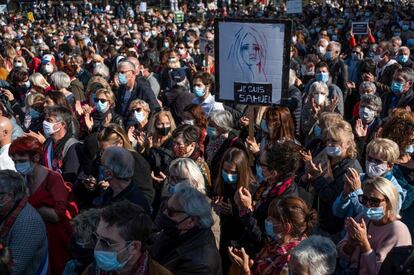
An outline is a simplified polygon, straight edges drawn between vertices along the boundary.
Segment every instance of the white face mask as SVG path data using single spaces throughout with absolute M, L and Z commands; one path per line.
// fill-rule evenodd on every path
M 326 96 L 322 94 L 315 94 L 314 97 L 314 99 L 317 105 L 322 106 L 325 102 L 326 100 Z
M 365 167 L 366 165 L 366 174 L 371 178 L 381 177 L 383 175 L 388 171 L 388 167 L 387 163 L 376 164 L 376 163 L 366 160 Z
M 326 49 L 322 46 L 320 46 L 317 48 L 317 52 L 320 54 L 324 55 L 326 53 Z
M 55 133 L 59 131 L 61 129 L 54 129 L 54 126 L 58 123 L 60 122 L 52 123 L 47 121 L 43 121 L 43 126 L 44 134 L 45 134 L 47 138 L 48 137 Z
M 45 72 L 49 74 L 53 72 L 53 65 L 51 64 L 46 64 L 44 68 L 45 68 Z
M 374 119 L 375 115 L 375 111 L 374 111 L 369 108 L 365 107 L 361 107 L 359 111 L 359 116 L 362 120 L 366 122 L 370 122 Z

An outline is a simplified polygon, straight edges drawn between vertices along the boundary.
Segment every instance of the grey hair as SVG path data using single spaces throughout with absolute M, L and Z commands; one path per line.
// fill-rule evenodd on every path
M 289 71 L 289 87 L 293 85 L 294 85 L 296 78 L 296 74 L 295 70 L 291 69 Z
M 402 40 L 401 37 L 397 36 L 395 36 L 391 38 L 391 42 L 395 41 L 398 42 L 399 46 L 400 45 L 402 44 Z
M 316 91 L 322 91 L 327 95 L 329 94 L 329 90 L 327 85 L 324 82 L 320 81 L 316 81 L 310 86 L 309 93 L 309 94 L 313 94 Z
M 233 118 L 232 114 L 228 111 L 224 110 L 218 110 L 220 111 L 216 111 L 211 114 L 210 119 L 213 122 L 218 126 L 227 132 L 231 131 L 233 128 Z
M 406 67 L 402 67 L 404 68 L 397 69 L 394 74 L 394 76 L 399 75 L 400 75 L 406 80 L 404 81 L 410 82 L 414 82 L 414 70 L 410 68 Z
M 60 71 L 57 71 L 51 75 L 51 80 L 55 88 L 59 90 L 63 88 L 67 89 L 70 85 L 71 81 L 69 76 L 64 72 Z
M 116 178 L 121 179 L 128 179 L 132 177 L 134 173 L 134 160 L 132 155 L 127 149 L 117 146 L 113 146 L 106 149 L 105 150 L 102 156 L 103 164 L 113 172 Z
M 376 95 L 372 94 L 365 94 L 361 96 L 360 105 L 370 106 L 374 110 L 378 113 L 380 113 L 382 109 L 382 102 L 381 98 Z
M 10 170 L 0 170 L 0 191 L 4 193 L 11 194 L 15 197 L 14 198 L 15 202 L 21 200 L 26 194 L 26 187 L 24 178 L 18 173 L 14 171 Z
M 360 85 L 359 90 L 360 91 L 364 89 L 370 89 L 374 92 L 372 93 L 376 93 L 376 85 L 372 82 L 367 81 L 363 81 Z
M 107 80 L 109 79 L 110 75 L 109 69 L 106 65 L 101 63 L 97 63 L 93 71 L 93 75 L 97 75 L 102 77 Z
M 341 51 L 341 47 L 342 48 L 340 43 L 335 41 L 330 41 L 332 42 L 329 42 L 328 46 L 331 46 L 339 55 Z
M 131 61 L 127 60 L 123 60 L 119 62 L 117 66 L 117 70 L 118 69 L 122 66 L 128 66 L 131 70 L 135 71 L 136 67 L 135 68 L 135 63 L 134 65 Z
M 210 228 L 214 223 L 211 212 L 211 206 L 208 200 L 206 195 L 202 193 L 187 183 L 180 183 L 176 185 L 176 191 L 171 198 L 177 200 L 187 215 L 198 218 L 198 224 L 200 228 Z
M 407 51 L 411 53 L 411 52 L 409 48 L 405 46 L 401 46 L 398 50 L 398 51 L 407 50 L 409 50 Z
M 322 42 L 323 44 L 323 46 L 326 47 L 327 47 L 327 46 L 329 43 L 329 41 L 324 38 L 320 38 L 322 39 L 319 39 L 317 45 L 321 44 Z
M 292 261 L 296 262 L 305 267 L 309 267 L 309 275 L 326 275 L 333 274 L 335 270 L 336 264 L 336 258 L 337 254 L 336 247 L 332 240 L 326 237 L 315 235 L 313 235 L 299 243 L 295 248 L 291 250 Z
M 96 231 L 103 209 L 93 208 L 81 212 L 76 216 L 75 216 L 71 222 L 73 226 L 74 233 L 77 237 L 77 242 L 80 243 L 91 246 L 92 245 L 96 245 L 91 242 L 92 238 L 92 234 Z
M 169 167 L 169 174 L 175 174 L 181 178 L 188 178 L 188 183 L 192 185 L 196 189 L 202 193 L 206 195 L 205 182 L 204 178 L 198 166 L 192 159 L 186 158 L 179 158 L 172 161 Z

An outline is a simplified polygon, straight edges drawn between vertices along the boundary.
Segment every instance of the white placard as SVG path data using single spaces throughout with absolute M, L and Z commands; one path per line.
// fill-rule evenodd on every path
M 287 1 L 287 9 L 286 13 L 289 14 L 301 14 L 302 12 L 302 0 L 290 0 L 292 1 Z
M 262 105 L 268 105 L 280 102 L 283 88 L 287 89 L 285 80 L 288 76 L 289 61 L 283 58 L 289 58 L 289 53 L 290 41 L 285 41 L 286 23 L 276 23 L 240 20 L 231 20 L 222 22 L 220 21 L 216 23 L 215 37 L 218 38 L 218 50 L 216 54 L 216 68 L 218 68 L 218 73 L 216 77 L 219 100 L 224 101 L 231 101 L 243 104 Z M 287 48 L 288 53 L 285 52 Z
M 147 12 L 147 3 L 145 2 L 140 2 L 140 4 L 139 11 L 142 12 Z
M 3 14 L 7 12 L 7 5 L 6 4 L 2 4 L 1 6 L 0 4 L 0 14 Z

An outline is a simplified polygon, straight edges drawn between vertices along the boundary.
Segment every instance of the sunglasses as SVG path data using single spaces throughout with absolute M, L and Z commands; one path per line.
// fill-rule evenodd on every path
M 140 113 L 142 110 L 142 108 L 135 108 L 137 109 L 134 109 L 132 110 Z
M 383 202 L 387 200 L 385 199 L 381 199 L 365 196 L 367 195 L 359 195 L 358 198 L 359 201 L 362 205 L 367 206 L 375 207 L 379 207 L 382 201 Z
M 96 104 L 98 102 L 105 103 L 109 100 L 103 99 L 95 99 Z

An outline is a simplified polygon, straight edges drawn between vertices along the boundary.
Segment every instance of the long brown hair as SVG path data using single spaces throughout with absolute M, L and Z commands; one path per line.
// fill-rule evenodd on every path
M 215 184 L 217 189 L 215 190 L 218 195 L 223 195 L 223 185 L 221 173 L 223 169 L 224 162 L 228 162 L 233 164 L 236 166 L 238 175 L 237 189 L 241 187 L 249 188 L 251 180 L 252 173 L 249 164 L 248 157 L 244 151 L 235 147 L 233 147 L 226 150 L 221 160 Z
M 98 141 L 109 142 L 113 144 L 119 143 L 122 142 L 124 148 L 128 150 L 132 150 L 132 146 L 129 140 L 128 139 L 127 135 L 123 128 L 117 124 L 113 123 L 111 123 L 106 127 L 102 130 L 102 131 L 98 133 L 97 137 Z
M 283 138 L 285 139 L 289 139 L 293 140 L 295 137 L 295 131 L 293 119 L 291 113 L 287 107 L 269 107 L 263 116 L 267 123 L 269 129 L 271 127 L 273 128 L 273 132 L 269 139 L 269 143 L 272 143 Z
M 280 221 L 285 224 L 285 223 L 289 223 L 292 227 L 291 232 L 289 232 L 292 237 L 304 237 L 309 236 L 312 228 L 316 226 L 318 220 L 318 216 L 317 212 L 313 209 L 309 208 L 307 204 L 302 199 L 298 197 L 289 196 L 281 199 L 279 198 L 274 199 L 270 204 L 268 210 L 268 215 L 273 218 Z

